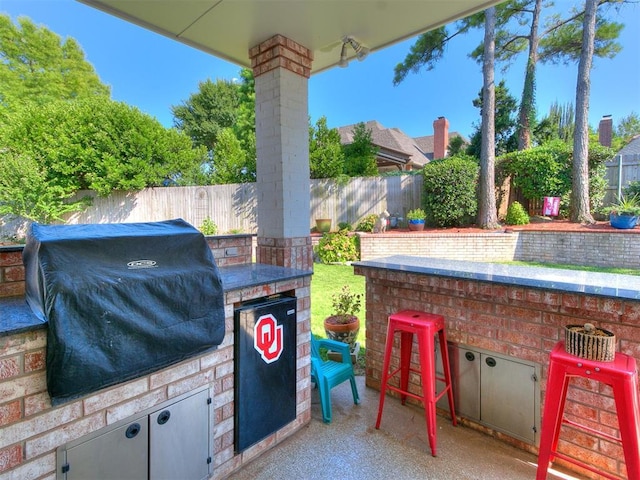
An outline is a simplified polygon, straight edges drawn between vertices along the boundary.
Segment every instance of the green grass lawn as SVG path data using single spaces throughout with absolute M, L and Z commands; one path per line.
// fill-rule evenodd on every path
M 586 271 L 602 273 L 608 273 L 632 275 L 640 276 L 640 270 L 624 268 L 602 267 L 580 266 L 574 265 L 550 263 L 536 262 L 511 261 L 509 262 L 498 262 L 513 265 L 518 265 L 540 267 L 554 268 Z
M 332 307 L 331 303 L 332 295 L 339 292 L 344 284 L 349 285 L 352 292 L 358 293 L 362 294 L 362 305 L 361 310 L 358 316 L 360 320 L 360 331 L 357 340 L 363 348 L 365 344 L 365 277 L 354 275 L 352 266 L 346 265 L 336 265 L 314 264 L 314 273 L 311 284 L 311 329 L 312 333 L 323 338 L 326 337 L 323 324 L 325 318 L 332 314 Z

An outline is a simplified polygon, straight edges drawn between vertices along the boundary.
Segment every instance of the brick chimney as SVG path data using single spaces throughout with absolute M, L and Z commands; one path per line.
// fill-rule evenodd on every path
M 447 155 L 447 151 L 449 140 L 449 134 L 448 130 L 449 128 L 449 124 L 448 120 L 444 117 L 438 117 L 438 119 L 433 122 L 434 134 L 434 147 L 433 158 L 436 159 L 445 158 Z
M 611 147 L 612 143 L 612 133 L 613 135 L 612 119 L 611 115 L 605 115 L 599 122 L 598 132 L 599 138 L 599 142 L 602 146 Z

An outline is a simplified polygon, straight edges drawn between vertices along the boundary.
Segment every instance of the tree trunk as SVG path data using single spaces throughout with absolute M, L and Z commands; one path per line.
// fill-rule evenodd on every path
M 589 199 L 588 155 L 589 151 L 588 144 L 588 120 L 590 85 L 590 72 L 592 65 L 594 50 L 596 15 L 599 0 L 586 0 L 583 24 L 582 49 L 579 62 L 576 92 L 576 121 L 573 148 L 572 182 L 571 203 L 571 221 L 575 223 L 591 223 L 595 222 L 590 212 Z
M 485 11 L 485 23 L 483 69 L 483 94 L 481 134 L 482 138 L 480 166 L 478 223 L 481 228 L 493 229 L 498 228 L 495 193 L 495 85 L 494 76 L 496 7 L 491 7 Z
M 542 6 L 542 0 L 535 0 L 529 37 L 529 48 L 525 74 L 523 90 L 519 112 L 518 145 L 518 150 L 523 150 L 531 148 L 531 120 L 534 116 L 535 112 L 535 81 L 536 67 L 538 59 L 538 49 L 539 41 L 538 30 L 540 14 Z

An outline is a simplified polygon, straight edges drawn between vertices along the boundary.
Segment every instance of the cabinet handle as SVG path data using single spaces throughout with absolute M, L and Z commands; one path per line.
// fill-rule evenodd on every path
M 158 415 L 157 422 L 160 425 L 166 424 L 171 415 L 170 411 L 168 410 L 166 410 L 162 412 Z
M 468 351 L 468 352 L 465 353 L 465 356 L 466 360 L 470 361 L 474 361 L 475 360 L 475 356 L 474 353 Z
M 494 358 L 490 357 L 489 356 L 486 360 L 486 364 L 490 367 L 495 367 L 497 362 L 496 361 Z
M 140 424 L 138 423 L 133 423 L 127 428 L 126 433 L 125 432 L 126 437 L 130 439 L 135 437 L 140 432 L 141 428 Z

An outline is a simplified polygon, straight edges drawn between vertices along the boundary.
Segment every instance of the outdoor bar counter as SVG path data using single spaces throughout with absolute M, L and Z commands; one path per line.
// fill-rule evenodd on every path
M 207 239 L 216 256 L 223 286 L 225 318 L 225 338 L 218 347 L 151 373 L 53 407 L 47 392 L 46 371 L 47 324 L 38 320 L 27 305 L 24 296 L 24 269 L 22 265 L 22 247 L 0 247 L 0 313 L 0 445 L 0 479 L 54 478 L 60 465 L 55 451 L 63 445 L 82 440 L 140 414 L 205 389 L 212 399 L 210 444 L 212 456 L 209 474 L 212 479 L 225 478 L 263 452 L 270 449 L 310 421 L 311 415 L 309 350 L 310 286 L 312 272 L 270 265 L 251 263 L 251 235 L 238 235 L 227 237 L 212 237 Z M 278 430 L 239 453 L 234 448 L 234 416 L 237 406 L 234 390 L 235 380 L 234 345 L 236 334 L 234 330 L 234 310 L 244 302 L 269 297 L 275 294 L 297 297 L 295 390 L 296 394 L 295 419 Z
M 544 403 L 549 352 L 563 338 L 565 325 L 591 323 L 616 334 L 616 351 L 640 358 L 640 277 L 569 270 L 449 260 L 397 255 L 354 263 L 355 273 L 366 277 L 366 385 L 379 390 L 388 315 L 401 310 L 412 309 L 444 315 L 446 322 L 446 332 L 451 351 L 471 352 L 479 358 L 496 357 L 498 366 L 508 364 L 503 378 L 496 378 L 498 369 L 488 369 L 482 361 L 473 387 L 480 391 L 469 393 L 469 385 L 464 385 L 456 395 L 462 413 L 456 407 L 463 424 L 477 428 L 533 453 L 538 453 L 540 417 Z M 565 410 L 568 418 L 619 438 L 618 422 L 611 390 L 608 386 L 582 379 L 572 381 Z M 623 453 L 620 444 L 564 426 L 558 451 L 584 460 L 602 470 L 626 479 Z M 531 433 L 521 434 L 509 424 L 508 410 L 513 410 L 513 418 L 531 416 Z M 453 356 L 452 363 L 455 391 L 457 375 L 465 382 L 464 355 L 459 361 Z M 520 370 L 533 380 L 530 386 L 516 378 Z M 410 389 L 420 392 L 419 384 L 410 384 Z M 532 412 L 525 411 L 530 405 Z

